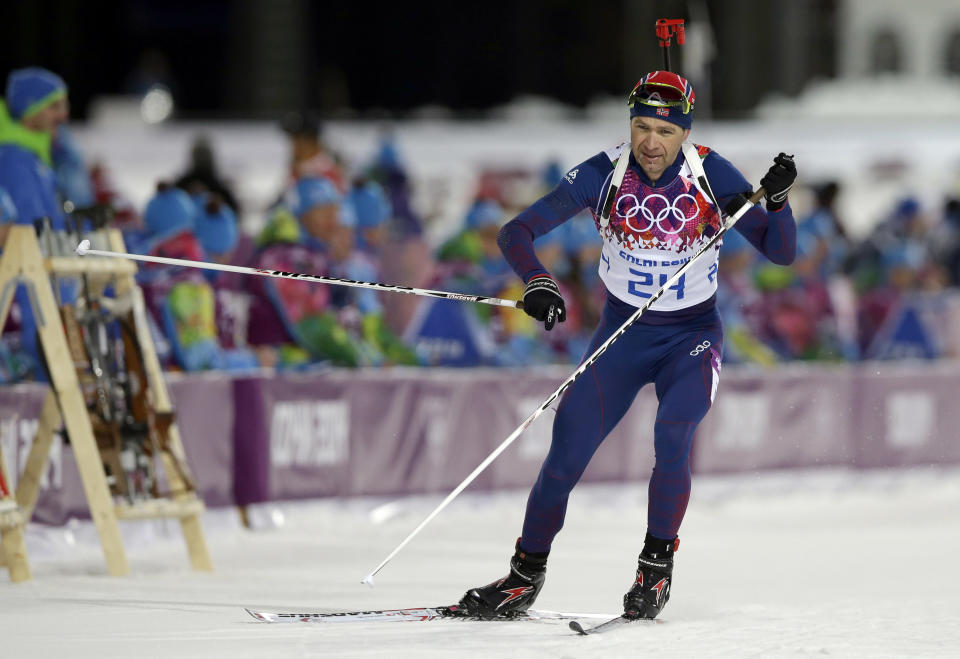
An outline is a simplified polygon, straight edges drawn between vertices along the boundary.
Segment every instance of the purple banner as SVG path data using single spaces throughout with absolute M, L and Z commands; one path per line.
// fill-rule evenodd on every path
M 857 452 L 855 462 L 858 467 L 870 468 L 927 464 L 960 464 L 960 444 L 957 440 L 957 429 L 960 425 L 960 405 L 957 401 L 960 390 L 960 375 L 954 365 L 931 365 L 921 368 L 879 364 L 861 370 L 857 388 L 860 398 L 860 408 L 856 437 Z
M 861 379 L 855 370 L 848 367 L 815 367 L 790 366 L 772 371 L 723 371 L 714 404 L 699 428 L 695 439 L 693 468 L 697 472 L 729 472 L 784 468 L 801 468 L 832 465 L 854 465 L 857 454 L 859 407 L 858 389 Z
M 329 495 L 390 494 L 437 492 L 454 488 L 534 411 L 564 378 L 566 374 L 522 374 L 496 370 L 384 371 L 331 372 L 322 375 L 266 377 L 236 381 L 236 500 L 241 504 L 271 500 Z M 648 476 L 653 463 L 652 438 L 654 406 L 639 402 L 599 450 L 584 476 L 585 481 L 617 480 Z M 471 486 L 474 490 L 531 486 L 549 447 L 554 410 L 546 410 Z
M 0 387 L 0 444 L 11 480 L 10 486 L 15 488 L 27 459 L 39 426 L 39 419 L 48 388 L 38 385 L 18 385 L 11 387 Z M 48 460 L 40 480 L 40 491 L 32 521 L 57 525 L 63 524 L 71 517 L 89 517 L 88 507 L 72 451 L 64 442 L 60 434 L 55 433 L 51 443 Z
M 169 381 L 183 443 L 202 498 L 211 506 L 313 497 L 447 492 L 457 485 L 540 405 L 570 373 L 564 368 L 529 371 L 437 369 L 333 370 L 309 374 L 262 375 L 232 379 L 221 374 L 170 376 Z M 860 366 L 788 366 L 769 371 L 725 369 L 714 405 L 697 432 L 693 469 L 700 473 L 740 472 L 767 469 L 839 466 L 867 468 L 960 463 L 960 443 L 955 442 L 953 429 L 960 425 L 960 406 L 954 402 L 960 386 L 960 371 L 953 365 L 903 366 L 868 364 Z M 653 464 L 653 428 L 658 400 L 650 387 L 641 392 L 627 415 L 599 449 L 583 477 L 583 481 L 647 481 Z M 474 490 L 531 487 L 548 450 L 555 412 L 549 408 L 469 487 Z M 32 444 L 46 390 L 38 384 L 0 388 L 0 440 L 14 485 Z M 71 449 L 55 436 L 33 520 L 54 524 L 89 514 Z
M 181 375 L 167 375 L 168 386 L 188 464 L 191 468 L 197 483 L 198 493 L 208 506 L 220 506 L 233 504 L 234 456 L 233 438 L 235 417 L 232 381 L 218 374 L 201 374 Z
M 233 408 L 232 383 L 227 379 L 217 376 L 200 375 L 185 377 L 173 376 L 169 378 L 169 385 L 188 462 L 196 479 L 199 493 L 206 503 L 211 506 L 228 505 L 233 502 Z M 54 433 L 47 466 L 41 479 L 41 488 L 32 521 L 59 525 L 71 518 L 90 518 L 89 510 L 72 450 L 59 433 Z M 14 488 L 29 454 L 39 423 L 39 417 L 47 391 L 43 385 L 20 385 L 12 387 L 0 387 L 0 441 Z

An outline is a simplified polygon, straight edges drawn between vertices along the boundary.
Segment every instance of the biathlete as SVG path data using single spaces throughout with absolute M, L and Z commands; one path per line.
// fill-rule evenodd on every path
M 472 615 L 488 618 L 513 615 L 530 607 L 543 586 L 548 555 L 564 520 L 568 498 L 597 448 L 628 410 L 640 388 L 653 383 L 659 402 L 654 431 L 655 464 L 649 485 L 647 529 L 634 582 L 624 597 L 624 615 L 631 618 L 655 618 L 668 601 L 679 530 L 691 492 L 691 449 L 694 432 L 712 404 L 720 375 L 723 331 L 715 305 L 719 243 L 694 262 L 681 279 L 674 284 L 571 385 L 560 400 L 553 426 L 552 444 L 528 500 L 523 526 L 506 576 L 490 584 L 468 590 L 459 604 Z M 655 71 L 643 77 L 629 95 L 630 143 L 600 153 L 571 169 L 557 187 L 503 226 L 497 241 L 506 260 L 524 281 L 523 309 L 549 329 L 566 318 L 564 302 L 556 282 L 536 258 L 533 242 L 585 208 L 591 209 L 604 243 L 598 272 L 606 287 L 606 304 L 586 355 L 590 355 L 719 230 L 722 224 L 720 209 L 753 192 L 750 184 L 731 163 L 704 145 L 682 148 L 692 126 L 695 95 L 690 83 L 675 72 Z M 778 265 L 790 265 L 796 253 L 796 225 L 786 197 L 798 173 L 792 157 L 781 152 L 760 182 L 765 191 L 765 209 L 755 205 L 733 226 L 764 256 Z M 613 199 L 607 199 L 618 158 L 630 159 Z M 719 208 L 713 204 L 708 190 L 701 189 L 694 172 L 702 167 Z

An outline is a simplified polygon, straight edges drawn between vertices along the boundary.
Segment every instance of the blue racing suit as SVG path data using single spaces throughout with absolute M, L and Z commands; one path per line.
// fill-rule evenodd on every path
M 723 334 L 715 303 L 719 244 L 706 253 L 566 390 L 557 407 L 551 447 L 529 497 L 520 544 L 526 552 L 547 552 L 563 524 L 568 497 L 599 445 L 625 414 L 642 387 L 653 383 L 659 403 L 653 437 L 655 464 L 649 485 L 648 533 L 665 541 L 676 537 L 688 503 L 691 485 L 691 450 L 695 429 L 711 406 L 719 379 Z M 655 183 L 648 178 L 625 145 L 600 153 L 570 170 L 558 186 L 500 229 L 498 244 L 511 267 L 526 282 L 537 275 L 548 274 L 536 257 L 532 242 L 584 209 L 590 209 L 604 243 L 598 272 L 606 287 L 606 305 L 586 355 L 590 355 L 612 334 L 720 229 L 722 219 L 686 163 L 682 151 Z M 773 263 L 789 265 L 796 252 L 796 225 L 788 203 L 775 213 L 752 207 L 733 227 Z M 751 186 L 732 164 L 707 147 L 696 147 L 712 190 L 723 207 L 738 195 L 751 193 Z M 630 157 L 626 174 L 614 200 L 608 225 L 600 226 L 600 212 L 617 158 Z

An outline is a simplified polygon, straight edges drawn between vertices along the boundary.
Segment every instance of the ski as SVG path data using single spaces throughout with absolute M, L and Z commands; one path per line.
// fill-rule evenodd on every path
M 319 623 L 428 621 L 442 619 L 472 621 L 488 621 L 479 617 L 471 616 L 463 609 L 456 605 L 447 606 L 398 609 L 343 612 L 273 612 L 250 609 L 244 610 L 256 620 L 267 623 Z M 601 616 L 534 610 L 528 611 L 509 616 L 494 618 L 490 622 L 569 620 L 575 620 L 579 618 L 601 618 Z
M 605 633 L 624 626 L 636 623 L 659 624 L 665 621 L 657 619 L 646 619 L 628 618 L 622 615 L 592 627 L 585 628 L 578 620 L 573 620 L 569 622 L 569 628 L 581 635 L 587 635 Z

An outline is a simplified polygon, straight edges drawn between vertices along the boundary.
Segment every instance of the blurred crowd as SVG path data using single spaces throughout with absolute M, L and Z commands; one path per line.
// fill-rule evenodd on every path
M 853 361 L 875 359 L 956 357 L 950 327 L 957 327 L 951 315 L 956 307 L 956 289 L 960 284 L 960 200 L 945 194 L 941 208 L 926 208 L 917 197 L 907 196 L 897 200 L 862 239 L 852 238 L 836 208 L 841 185 L 828 181 L 809 187 L 813 202 L 809 211 L 798 216 L 797 261 L 787 269 L 763 261 L 737 233 L 725 236 L 721 254 L 719 304 L 725 323 L 725 361 L 767 364 L 791 360 Z
M 49 217 L 55 230 L 64 230 L 78 209 L 108 208 L 129 252 L 512 299 L 522 295 L 522 283 L 501 257 L 496 241 L 499 227 L 562 180 L 564 171 L 558 162 L 545 163 L 541 171 L 479 171 L 474 197 L 455 234 L 436 246 L 428 243 L 425 229 L 434 218 L 422 216 L 412 203 L 415 183 L 393 137 L 386 131 L 368 162 L 347 162 L 327 146 L 320 118 L 308 112 L 292 113 L 281 121 L 276 135 L 290 146 L 286 181 L 255 233 L 245 230 L 233 183 L 219 171 L 213 143 L 200 135 L 191 147 L 188 170 L 174 173 L 158 163 L 156 192 L 143 208 L 136 208 L 110 183 L 110 163 L 88 163 L 69 133 L 67 84 L 52 72 L 33 68 L 11 72 L 0 109 L 0 249 L 11 225 Z M 535 243 L 539 259 L 558 280 L 567 305 L 567 321 L 548 332 L 519 310 L 337 285 L 145 263 L 136 277 L 145 294 L 155 342 L 167 369 L 182 371 L 404 366 L 521 366 L 580 361 L 603 305 L 604 291 L 597 272 L 601 243 L 591 215 L 585 211 Z M 935 211 L 908 197 L 901 199 L 863 240 L 851 238 L 837 210 L 838 183 L 825 182 L 809 187 L 815 202 L 798 217 L 798 258 L 791 268 L 766 263 L 735 230 L 723 237 L 718 301 L 725 324 L 725 361 L 768 365 L 795 360 L 849 361 L 893 357 L 936 357 L 945 353 L 919 300 L 934 308 L 943 292 L 960 284 L 960 202 L 951 198 Z M 20 291 L 0 337 L 0 383 L 44 378 L 28 296 Z

